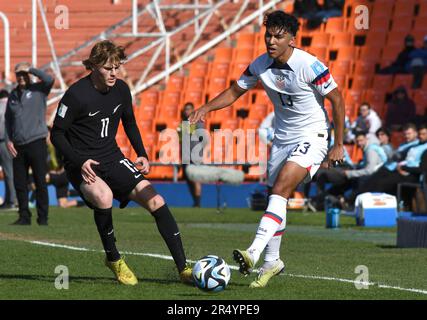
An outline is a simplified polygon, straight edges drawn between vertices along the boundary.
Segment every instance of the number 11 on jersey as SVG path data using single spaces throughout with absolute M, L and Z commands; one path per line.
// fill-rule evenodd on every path
M 101 138 L 107 137 L 108 136 L 108 132 L 109 118 L 103 118 L 102 120 L 101 118 L 102 125 L 101 134 Z

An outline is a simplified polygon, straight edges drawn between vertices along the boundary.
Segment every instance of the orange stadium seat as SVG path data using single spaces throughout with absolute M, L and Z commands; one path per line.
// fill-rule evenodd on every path
M 371 21 L 383 17 L 387 17 L 387 18 L 391 17 L 393 10 L 394 5 L 393 1 L 387 0 L 380 1 L 376 0 L 373 4 L 372 14 L 370 18 Z
M 413 76 L 410 74 L 395 74 L 393 78 L 392 88 L 393 90 L 400 86 L 404 86 L 408 89 L 411 87 L 413 79 Z
M 207 92 L 210 98 L 209 99 L 213 98 L 215 96 L 221 92 L 226 89 L 227 85 L 227 80 L 226 78 L 222 78 L 217 77 L 213 78 L 210 78 L 209 81 Z
M 371 18 L 369 21 L 370 23 L 369 28 L 369 32 L 388 32 L 390 27 L 390 17 L 386 16 L 384 17 Z
M 395 0 L 393 15 L 393 19 L 397 19 L 400 21 L 402 18 L 407 17 L 413 17 L 415 12 L 415 6 L 417 1 L 415 0 Z
M 192 103 L 197 107 L 201 106 L 204 102 L 203 100 L 204 96 L 203 92 L 201 91 L 191 91 L 191 89 L 189 89 L 185 91 L 184 96 L 183 103 L 191 102 Z
M 391 31 L 389 32 L 387 38 L 385 51 L 388 47 L 399 47 L 403 49 L 404 45 L 404 40 L 407 34 L 408 36 L 409 32 L 409 29 L 406 31 L 397 30 L 395 31 Z
M 418 19 L 420 17 L 427 17 L 427 1 L 424 0 L 419 2 L 419 6 L 418 15 L 416 19 Z
M 231 63 L 225 62 L 214 62 L 211 67 L 210 70 L 209 78 L 214 77 L 227 78 L 229 74 L 230 66 Z
M 244 121 L 243 127 L 245 130 L 252 129 L 253 129 L 257 130 L 259 127 L 262 121 L 262 119 L 246 118 Z
M 222 62 L 231 63 L 233 56 L 233 49 L 231 48 L 226 48 L 220 47 L 215 50 L 214 62 Z
M 263 119 L 267 116 L 268 108 L 266 104 L 254 104 L 250 106 L 249 113 L 249 118 L 254 119 Z
M 427 91 L 426 91 L 422 89 L 417 89 L 419 90 L 414 90 L 413 97 L 413 99 L 416 105 L 416 110 L 417 115 L 425 116 L 427 109 Z
M 339 89 L 341 90 L 345 88 L 347 88 L 347 76 L 345 75 L 334 75 L 334 73 L 332 73 L 334 80 L 337 84 Z
M 192 62 L 190 66 L 190 72 L 189 76 L 192 77 L 205 77 L 208 73 L 209 63 L 204 61 L 199 61 L 195 60 L 197 61 Z
M 326 33 L 331 33 L 340 32 L 344 31 L 345 27 L 345 19 L 342 17 L 334 17 L 327 20 L 325 30 Z
M 369 60 L 365 60 L 361 59 L 362 60 L 356 60 L 354 64 L 354 74 L 359 75 L 370 75 L 374 74 L 375 70 L 375 62 Z
M 154 105 L 142 105 L 136 108 L 135 117 L 138 119 L 145 120 L 154 119 L 156 114 L 156 106 Z
M 366 36 L 365 46 L 370 47 L 376 46 L 383 47 L 385 44 L 387 36 L 387 32 L 385 31 L 370 31 Z
M 358 107 L 363 102 L 362 97 L 362 91 L 360 90 L 354 90 L 350 89 L 345 91 L 345 101 L 346 105 L 355 105 Z
M 153 126 L 153 120 L 151 119 L 146 120 L 138 119 L 137 122 L 138 127 L 142 134 L 143 134 L 146 132 L 153 132 L 154 127 Z
M 186 84 L 186 90 L 197 91 L 204 91 L 205 87 L 205 82 L 206 82 L 205 78 L 200 76 L 198 77 L 192 76 L 194 77 L 189 77 Z
M 159 100 L 159 92 L 155 90 L 146 90 L 142 92 L 140 96 L 141 100 L 141 104 L 147 105 L 151 105 L 153 106 L 157 105 L 157 104 Z
M 364 95 L 363 100 L 368 102 L 371 106 L 378 114 L 380 118 L 384 118 L 386 109 L 385 96 L 386 98 L 386 90 L 369 89 L 365 91 Z
M 221 129 L 229 129 L 234 130 L 239 128 L 240 124 L 240 122 L 238 118 L 235 118 L 229 119 L 226 118 L 221 120 Z
M 347 60 L 351 61 L 355 60 L 355 59 L 357 55 L 357 50 L 355 47 L 351 46 L 344 46 L 346 47 L 341 47 L 338 49 L 337 60 Z
M 370 74 L 357 74 L 353 76 L 352 81 L 351 89 L 361 91 L 370 88 L 372 79 L 372 75 Z
M 373 78 L 372 87 L 372 89 L 379 90 L 383 90 L 387 91 L 391 89 L 391 87 L 393 80 L 393 76 L 391 75 L 389 75 L 375 74 Z
M 320 61 L 325 62 L 328 60 L 327 52 L 327 48 L 325 47 L 309 47 L 307 50 L 309 53 L 317 57 Z
M 312 40 L 310 46 L 313 47 L 329 47 L 330 43 L 330 34 L 326 33 L 317 32 L 312 34 Z
M 177 92 L 182 92 L 182 91 L 184 87 L 184 80 L 185 80 L 184 76 L 177 75 L 174 75 L 170 76 L 166 86 L 166 91 Z
M 427 16 L 420 16 L 416 18 L 413 28 L 413 32 L 424 31 L 426 30 L 427 20 Z
M 233 106 L 229 106 L 229 107 L 224 108 L 213 112 L 211 115 L 212 116 L 211 119 L 214 120 L 220 121 L 224 119 L 231 118 L 235 118 L 236 116 L 235 110 Z
M 239 33 L 238 36 L 237 41 L 236 48 L 240 49 L 244 49 L 248 48 L 252 49 L 255 47 L 256 41 L 256 33 Z
M 358 59 L 367 62 L 373 62 L 376 64 L 379 60 L 381 56 L 381 54 L 382 46 L 374 46 L 366 45 L 362 47 L 361 47 L 359 51 L 359 55 Z
M 347 32 L 336 32 L 332 34 L 330 45 L 334 48 L 338 48 L 346 46 L 351 46 L 352 44 L 352 34 Z
M 349 60 L 336 60 L 334 61 L 329 63 L 329 68 L 333 76 L 345 76 L 351 74 L 352 70 L 352 62 Z

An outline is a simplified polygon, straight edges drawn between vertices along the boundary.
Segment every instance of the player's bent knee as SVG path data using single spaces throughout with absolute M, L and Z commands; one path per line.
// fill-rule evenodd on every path
M 93 193 L 90 202 L 91 202 L 97 207 L 102 209 L 109 208 L 112 206 L 113 198 L 112 192 L 109 190 L 98 190 L 94 195 Z
M 155 196 L 149 200 L 148 199 L 147 205 L 150 212 L 156 211 L 158 209 L 164 205 L 165 205 L 165 202 L 162 196 L 158 195 Z

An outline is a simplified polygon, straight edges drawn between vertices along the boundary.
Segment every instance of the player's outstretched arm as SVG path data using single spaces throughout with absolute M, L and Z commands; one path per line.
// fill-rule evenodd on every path
M 334 140 L 334 144 L 329 152 L 328 156 L 328 160 L 329 166 L 338 164 L 343 162 L 344 156 L 344 147 L 343 143 L 344 137 L 345 106 L 343 97 L 340 91 L 336 88 L 330 92 L 326 96 L 326 98 L 331 101 L 333 108 L 334 135 L 335 134 Z
M 218 110 L 229 106 L 233 104 L 240 96 L 244 94 L 247 90 L 242 88 L 238 86 L 235 81 L 230 87 L 221 93 L 216 97 L 203 106 L 196 110 L 190 115 L 189 119 L 190 123 L 196 123 L 200 121 L 205 121 L 206 114 L 212 111 Z

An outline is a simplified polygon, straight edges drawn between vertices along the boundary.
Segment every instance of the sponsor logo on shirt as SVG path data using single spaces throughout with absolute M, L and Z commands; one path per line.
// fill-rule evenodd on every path
M 58 109 L 58 113 L 57 113 L 59 117 L 65 118 L 66 113 L 68 109 L 68 108 L 65 104 L 61 103 L 59 108 Z

